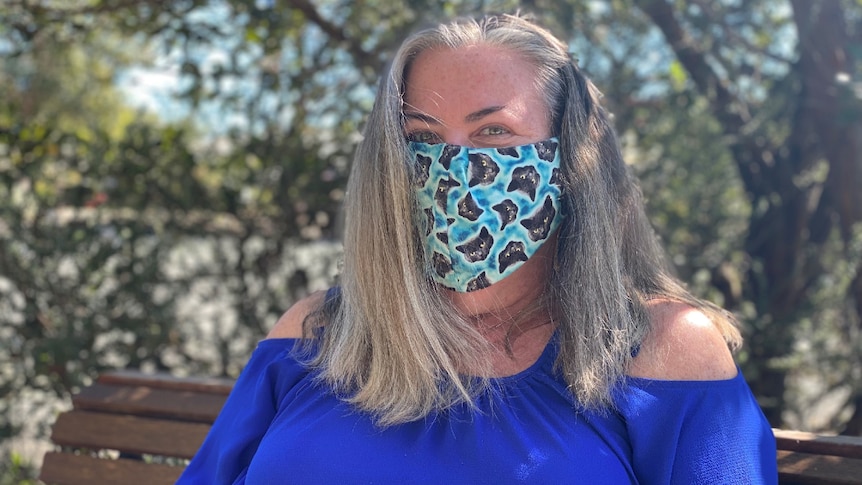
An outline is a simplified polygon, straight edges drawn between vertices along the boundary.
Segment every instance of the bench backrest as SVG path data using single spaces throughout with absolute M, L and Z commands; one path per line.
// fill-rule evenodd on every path
M 181 378 L 124 371 L 104 374 L 92 385 L 73 397 L 73 409 L 61 414 L 53 427 L 52 440 L 60 449 L 46 454 L 39 479 L 49 484 L 72 485 L 97 483 L 106 485 L 173 484 L 203 441 L 232 387 L 233 381 L 225 379 Z M 786 484 L 862 484 L 862 437 L 826 436 L 809 433 L 775 429 L 778 452 L 779 482 Z
M 133 372 L 116 372 L 103 375 L 96 382 L 72 398 L 73 409 L 61 414 L 54 425 L 51 440 L 61 448 L 46 454 L 39 479 L 49 484 L 70 485 L 99 483 L 104 485 L 173 484 L 187 462 L 200 446 L 232 387 L 233 381 L 225 379 L 177 378 L 161 375 L 156 376 Z
M 828 436 L 805 432 L 774 429 L 778 451 L 779 478 L 781 483 L 792 484 L 862 484 L 862 437 L 852 436 Z

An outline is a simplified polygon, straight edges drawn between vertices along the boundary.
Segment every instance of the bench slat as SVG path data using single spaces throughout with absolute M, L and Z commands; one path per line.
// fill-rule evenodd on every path
M 862 460 L 833 456 L 826 456 L 783 450 L 779 450 L 777 457 L 780 483 L 788 485 L 795 484 L 849 485 L 862 483 Z
M 107 449 L 136 454 L 151 454 L 185 458 L 191 458 L 202 443 L 210 428 L 210 424 L 184 422 L 180 421 L 73 410 L 60 415 L 53 428 L 52 441 L 58 445 L 94 449 Z
M 72 398 L 73 406 L 77 409 L 156 417 L 171 418 L 190 421 L 213 423 L 228 396 L 219 394 L 156 388 L 147 386 L 114 386 L 98 382 L 82 390 Z
M 840 456 L 851 458 L 862 459 L 862 442 L 859 437 L 843 436 L 825 436 L 807 432 L 773 429 L 778 449 L 824 455 Z
M 76 455 L 68 453 L 49 452 L 45 455 L 39 479 L 50 485 L 169 485 L 174 484 L 182 472 L 184 467 L 157 464 L 148 464 L 140 461 L 124 459 L 109 460 L 96 458 L 84 455 Z
M 233 387 L 235 380 L 227 378 L 203 377 L 177 377 L 164 373 L 150 374 L 132 370 L 118 370 L 105 373 L 99 376 L 98 383 L 117 386 L 142 386 L 161 389 L 167 389 L 228 395 Z

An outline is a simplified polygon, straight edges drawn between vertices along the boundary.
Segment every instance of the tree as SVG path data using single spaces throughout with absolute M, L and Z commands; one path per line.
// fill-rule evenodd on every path
M 693 90 L 708 101 L 710 113 L 720 124 L 752 207 L 745 246 L 748 261 L 742 298 L 754 305 L 748 357 L 759 364 L 752 386 L 773 425 L 781 425 L 787 371 L 786 360 L 795 347 L 795 328 L 808 315 L 825 316 L 814 307 L 813 299 L 824 278 L 841 271 L 841 263 L 824 257 L 824 251 L 834 251 L 836 229 L 851 266 L 843 305 L 856 304 L 842 312 L 848 329 L 859 325 L 862 270 L 858 257 L 852 256 L 851 247 L 858 239 L 858 224 L 862 218 L 862 195 L 854 188 L 862 178 L 858 144 L 860 103 L 851 81 L 859 75 L 855 63 L 859 45 L 859 5 L 837 0 L 789 1 L 790 12 L 776 7 L 774 2 L 746 2 L 738 5 L 691 1 L 690 8 L 675 10 L 672 3 L 660 0 L 640 0 L 636 3 L 660 30 L 690 78 Z M 779 33 L 792 21 L 798 43 L 792 59 L 776 51 L 783 38 L 770 39 L 763 26 L 772 24 Z M 858 338 L 845 350 L 847 359 L 853 359 L 859 344 Z

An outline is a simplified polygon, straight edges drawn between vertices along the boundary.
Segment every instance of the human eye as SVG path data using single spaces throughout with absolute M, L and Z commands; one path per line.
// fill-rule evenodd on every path
M 501 126 L 497 125 L 488 126 L 483 128 L 479 131 L 479 136 L 497 136 L 506 135 L 510 133 L 507 129 Z
M 442 141 L 437 134 L 429 131 L 415 131 L 406 134 L 406 141 L 413 142 L 427 143 L 430 144 L 441 143 Z

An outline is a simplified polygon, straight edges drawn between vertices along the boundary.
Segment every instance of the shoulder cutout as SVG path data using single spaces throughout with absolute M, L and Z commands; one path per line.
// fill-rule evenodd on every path
M 307 315 L 316 310 L 323 302 L 327 291 L 318 291 L 298 301 L 293 305 L 283 314 L 269 333 L 266 338 L 268 339 L 277 338 L 303 338 L 303 323 Z
M 726 342 L 716 325 L 702 312 L 684 303 L 662 300 L 658 300 L 647 303 L 647 310 L 652 320 L 652 330 L 642 344 L 639 353 L 633 360 L 629 372 L 629 376 L 663 380 L 726 380 L 736 376 L 737 368 Z

